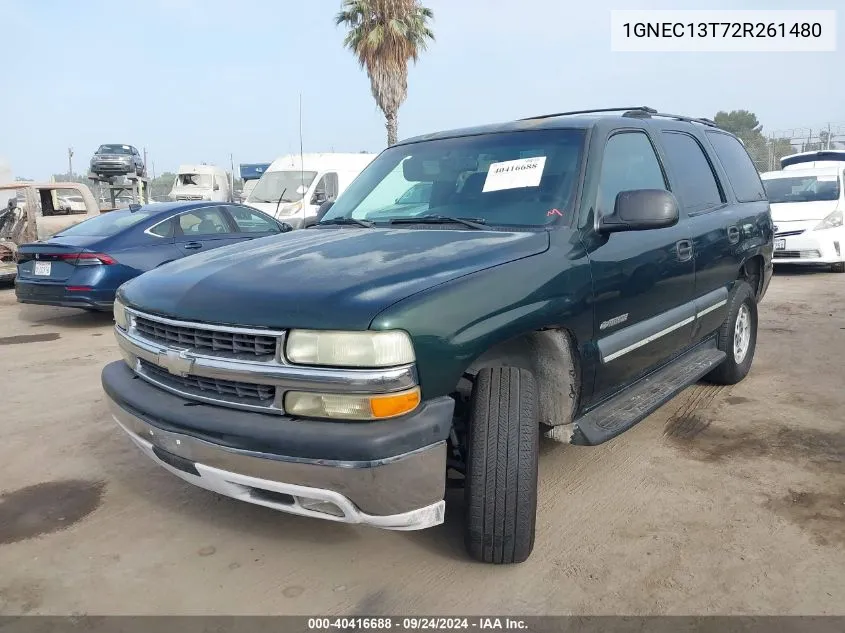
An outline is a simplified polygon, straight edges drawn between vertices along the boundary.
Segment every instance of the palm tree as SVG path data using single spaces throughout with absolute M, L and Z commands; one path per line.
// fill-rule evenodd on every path
M 435 39 L 428 22 L 434 17 L 432 11 L 421 5 L 418 0 L 344 0 L 341 11 L 335 16 L 336 25 L 347 25 L 348 31 L 343 44 L 356 55 L 362 68 L 366 69 L 371 83 L 371 91 L 379 107 L 385 115 L 388 140 L 388 146 L 397 143 L 398 121 L 398 109 L 407 97 L 407 73 L 409 60 L 416 62 L 420 52 L 426 50 L 428 41 Z

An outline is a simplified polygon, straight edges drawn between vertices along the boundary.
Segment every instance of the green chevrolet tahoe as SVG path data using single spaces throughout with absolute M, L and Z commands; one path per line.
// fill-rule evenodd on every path
M 115 332 L 124 360 L 106 365 L 101 378 L 115 420 L 145 454 L 172 473 L 196 485 L 241 500 L 308 517 L 399 530 L 425 529 L 443 522 L 447 487 L 464 488 L 465 545 L 471 557 L 489 563 L 518 563 L 528 558 L 534 546 L 538 483 L 538 443 L 541 436 L 587 448 L 613 439 L 700 378 L 724 385 L 741 381 L 751 368 L 757 337 L 757 305 L 767 290 L 772 271 L 773 225 L 763 185 L 741 141 L 707 121 L 638 107 L 545 115 L 503 124 L 433 134 L 404 141 L 383 151 L 324 213 L 317 226 L 217 250 L 163 266 L 121 286 L 115 306 Z

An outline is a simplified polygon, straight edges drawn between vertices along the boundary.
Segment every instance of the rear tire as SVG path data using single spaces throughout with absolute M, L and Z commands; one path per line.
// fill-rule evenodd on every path
M 465 484 L 466 513 L 465 524 L 465 545 L 470 556 L 478 561 L 497 564 L 521 563 L 528 558 L 534 546 L 538 479 L 539 423 L 536 383 L 530 371 L 514 367 L 484 368 L 477 374 L 472 392 L 468 439 L 467 470 Z
M 707 380 L 716 384 L 733 385 L 743 380 L 750 370 L 756 348 L 758 317 L 755 295 L 749 284 L 740 280 L 735 285 L 729 296 L 727 316 L 718 333 L 718 347 L 727 354 L 727 358 L 706 376 Z
M 832 265 L 831 266 L 831 272 L 836 273 L 845 273 L 845 262 L 838 262 Z

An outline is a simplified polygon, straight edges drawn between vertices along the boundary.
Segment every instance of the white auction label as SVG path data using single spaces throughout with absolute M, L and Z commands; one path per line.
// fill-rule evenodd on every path
M 539 186 L 547 157 L 543 156 L 494 163 L 490 165 L 482 192 L 487 192 L 526 187 L 534 187 Z
M 615 52 L 836 52 L 837 15 L 835 10 L 611 10 L 611 50 Z

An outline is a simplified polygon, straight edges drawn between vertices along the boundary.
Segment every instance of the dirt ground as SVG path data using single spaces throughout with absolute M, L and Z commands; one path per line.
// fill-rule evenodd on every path
M 537 539 L 533 557 L 521 566 L 493 567 L 470 562 L 462 551 L 460 494 L 447 497 L 447 523 L 431 530 L 410 533 L 388 532 L 294 517 L 224 498 L 188 485 L 147 460 L 109 419 L 100 385 L 100 367 L 118 357 L 109 316 L 56 308 L 17 305 L 11 287 L 0 290 L 0 613 L 11 614 L 561 614 L 845 614 L 845 391 L 842 383 L 845 352 L 845 275 L 791 270 L 777 274 L 761 307 L 757 355 L 750 377 L 732 389 L 697 384 L 626 434 L 596 449 L 543 443 Z

